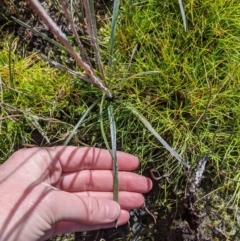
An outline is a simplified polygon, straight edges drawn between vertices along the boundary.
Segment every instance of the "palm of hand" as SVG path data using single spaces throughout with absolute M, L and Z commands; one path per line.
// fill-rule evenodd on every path
M 41 148 L 23 149 L 13 154 L 0 168 L 0 193 L 3 198 L 1 202 L 0 211 L 1 219 L 0 223 L 1 231 L 1 235 L 0 240 L 44 240 L 53 235 L 70 232 L 91 230 L 103 228 L 113 227 L 117 218 L 119 225 L 126 223 L 130 217 L 127 210 L 140 207 L 144 201 L 142 194 L 149 191 L 152 185 L 149 179 L 139 175 L 130 172 L 138 167 L 139 163 L 137 158 L 129 154 L 118 152 L 119 177 L 119 205 L 112 201 L 113 193 L 112 161 L 108 151 L 96 148 L 58 147 L 51 148 Z

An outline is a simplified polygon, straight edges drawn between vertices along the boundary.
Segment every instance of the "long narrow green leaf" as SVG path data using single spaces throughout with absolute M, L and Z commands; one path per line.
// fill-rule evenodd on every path
M 209 108 L 211 104 L 210 104 L 212 96 L 212 87 L 211 83 L 208 82 L 208 78 L 205 62 L 203 59 L 203 63 L 205 74 L 206 82 L 208 83 L 209 87 L 209 93 L 207 102 L 204 110 L 200 117 L 198 119 L 196 123 L 193 127 L 191 131 L 191 133 L 195 130 L 197 136 L 199 133 L 199 128 L 201 124 L 204 120 L 205 119 Z
M 9 45 L 8 58 L 9 74 L 9 80 L 11 88 L 14 88 L 14 61 L 12 61 L 12 59 L 13 45 L 12 47 L 13 43 L 14 36 L 11 36 Z
M 133 60 L 134 56 L 137 51 L 139 47 L 139 43 L 136 43 L 132 51 L 130 59 L 128 64 L 127 71 L 129 71 Z
M 105 100 L 106 96 L 107 95 L 103 94 L 100 106 L 100 128 L 103 139 L 107 149 L 108 149 L 111 154 L 111 150 L 107 140 L 106 134 L 104 129 L 103 118 L 103 104 Z
M 126 79 L 127 80 L 128 80 L 141 76 L 147 75 L 158 74 L 162 72 L 160 71 L 153 71 L 155 70 L 151 71 L 140 72 L 131 76 Z
M 48 132 L 44 131 L 39 122 L 39 117 L 35 115 L 25 114 L 24 115 L 24 116 L 30 125 L 34 128 L 38 130 L 38 131 L 47 142 L 49 144 L 50 144 L 50 140 L 47 135 L 47 133 Z
M 109 53 L 110 53 L 108 65 L 111 67 L 112 65 L 113 59 L 114 45 L 116 29 L 118 13 L 119 12 L 120 0 L 114 0 L 114 4 L 113 11 L 111 27 L 110 40 L 110 49 Z
M 100 106 L 100 127 L 103 139 L 104 139 L 104 142 L 112 158 L 113 162 L 113 181 L 114 185 L 113 190 L 113 200 L 117 202 L 118 202 L 119 189 L 118 178 L 118 167 L 117 163 L 116 144 L 116 127 L 112 109 L 112 107 L 109 107 L 108 109 L 108 113 L 110 124 L 111 140 L 112 146 L 112 150 L 111 150 L 107 140 L 106 134 L 104 129 L 103 118 L 103 104 L 106 96 L 107 95 L 103 94 L 102 99 Z M 116 222 L 116 228 L 117 226 L 117 220 Z
M 162 144 L 171 154 L 172 155 L 187 168 L 189 169 L 190 167 L 190 165 L 185 162 L 179 155 L 176 151 L 172 149 L 169 145 L 155 130 L 142 114 L 139 113 L 136 109 L 131 106 L 127 106 L 126 104 L 126 108 L 128 109 L 139 118 L 144 125 L 150 132 L 151 133 L 159 140 Z
M 99 43 L 98 41 L 97 28 L 95 12 L 94 5 L 94 1 L 92 0 L 83 0 L 86 16 L 87 27 L 90 38 L 91 44 L 93 48 L 95 56 L 97 62 L 98 68 L 99 69 L 103 80 L 106 85 L 106 77 L 104 69 L 102 63 L 100 53 Z
M 112 108 L 112 105 L 109 105 L 108 109 L 108 113 L 110 125 L 111 140 L 112 150 L 111 149 L 113 161 L 113 169 L 114 187 L 114 193 L 113 191 L 114 197 L 114 201 L 118 202 L 119 185 L 118 180 L 118 171 L 117 154 L 117 150 L 116 141 L 117 143 L 116 136 L 116 125 Z
M 187 29 L 187 22 L 184 8 L 182 0 L 178 0 L 181 13 L 184 27 L 185 32 L 189 31 Z
M 67 145 L 72 138 L 73 136 L 76 132 L 79 127 L 91 111 L 96 105 L 100 100 L 101 99 L 99 99 L 95 101 L 87 110 L 82 117 L 81 117 L 76 125 L 66 140 L 65 139 L 64 145 Z
M 55 67 L 65 71 L 76 77 L 85 81 L 92 84 L 91 80 L 88 77 L 81 75 L 77 72 L 64 66 L 57 62 L 49 58 L 45 55 L 41 53 L 40 54 L 40 55 L 43 59 L 47 61 L 51 64 L 55 66 Z
M 69 24 L 70 24 L 74 37 L 77 43 L 81 53 L 81 58 L 82 56 L 83 60 L 87 62 L 90 67 L 92 67 L 91 62 L 87 53 L 87 52 L 82 43 L 77 32 L 73 19 L 73 12 L 69 13 L 67 3 L 63 0 L 58 0 L 59 4 L 60 3 L 62 10 L 64 13 L 67 19 Z M 73 10 L 71 4 L 71 11 Z

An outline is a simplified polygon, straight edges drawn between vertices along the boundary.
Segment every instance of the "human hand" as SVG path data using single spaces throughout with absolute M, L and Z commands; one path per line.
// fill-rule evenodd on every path
M 152 184 L 151 180 L 147 178 L 131 172 L 137 168 L 139 164 L 139 160 L 132 155 L 122 152 L 117 152 L 118 165 L 119 171 L 119 204 L 113 201 L 113 187 L 112 158 L 107 150 L 92 148 L 65 146 L 57 146 L 59 147 L 22 149 L 16 152 L 4 163 L 0 167 L 0 241 L 23 241 L 44 240 L 54 235 L 72 232 L 94 230 L 104 228 L 114 227 L 116 219 L 119 225 L 126 223 L 129 219 L 129 214 L 127 210 L 138 208 L 143 204 L 144 200 L 142 194 L 150 191 Z

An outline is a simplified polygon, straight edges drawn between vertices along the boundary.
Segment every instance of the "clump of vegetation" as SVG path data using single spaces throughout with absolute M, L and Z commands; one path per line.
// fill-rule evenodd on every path
M 221 238 L 239 240 L 239 215 L 238 211 L 240 190 L 239 182 L 240 130 L 240 79 L 239 56 L 240 4 L 237 0 L 223 1 L 224 0 L 189 2 L 184 5 L 189 31 L 184 31 L 178 2 L 161 2 L 149 0 L 142 2 L 133 0 L 122 2 L 117 25 L 112 65 L 108 66 L 109 54 L 109 37 L 111 22 L 107 14 L 101 22 L 98 32 L 100 49 L 108 87 L 115 98 L 111 101 L 107 99 L 94 107 L 73 136 L 70 144 L 79 145 L 92 145 L 106 147 L 100 129 L 100 121 L 108 138 L 110 134 L 107 110 L 99 116 L 100 109 L 106 110 L 110 103 L 113 109 L 116 123 L 117 149 L 133 153 L 141 159 L 140 173 L 144 173 L 151 168 L 157 169 L 160 175 L 167 174 L 167 178 L 159 179 L 157 187 L 151 197 L 150 209 L 159 212 L 159 220 L 162 208 L 170 212 L 176 210 L 177 203 L 184 195 L 188 177 L 183 166 L 174 158 L 165 149 L 145 127 L 132 110 L 142 114 L 159 134 L 194 168 L 202 155 L 209 153 L 210 155 L 202 183 L 203 190 L 195 204 L 202 210 L 212 207 L 208 214 L 209 220 L 202 229 L 209 225 Z M 1 161 L 5 160 L 15 149 L 29 144 L 46 145 L 63 144 L 78 121 L 95 101 L 103 95 L 100 90 L 64 72 L 52 68 L 35 54 L 22 59 L 17 53 L 17 38 L 12 42 L 10 37 L 5 37 L 0 50 L 1 102 L 1 114 L 0 118 Z M 234 221 L 227 224 L 221 220 L 230 218 Z M 220 210 L 222 217 L 215 211 Z

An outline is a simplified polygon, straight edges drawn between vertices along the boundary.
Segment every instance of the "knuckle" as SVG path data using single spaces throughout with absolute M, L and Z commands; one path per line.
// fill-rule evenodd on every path
M 88 200 L 86 206 L 87 204 L 87 218 L 89 221 L 90 222 L 94 222 L 96 220 L 96 216 L 100 213 L 100 207 L 97 199 L 93 197 Z
M 93 172 L 95 171 L 91 170 L 85 170 L 83 171 L 84 175 L 85 185 L 85 189 L 86 191 L 90 191 L 93 190 Z

